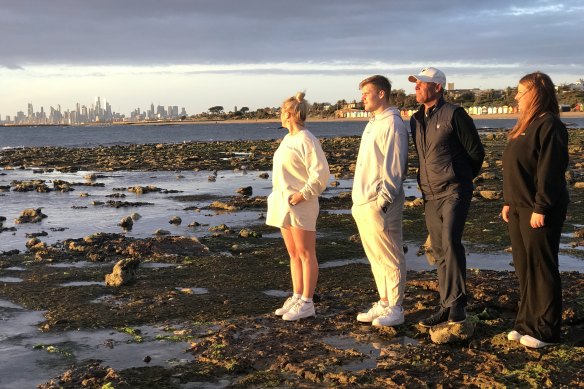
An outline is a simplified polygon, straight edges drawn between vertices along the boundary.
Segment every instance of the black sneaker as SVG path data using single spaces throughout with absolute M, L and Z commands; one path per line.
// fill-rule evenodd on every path
M 450 307 L 441 307 L 439 311 L 433 315 L 419 322 L 419 325 L 426 328 L 430 328 L 437 325 L 448 321 L 449 319 Z
M 456 324 L 463 323 L 466 319 L 466 314 L 464 306 L 452 306 L 448 315 L 448 323 L 451 324 Z

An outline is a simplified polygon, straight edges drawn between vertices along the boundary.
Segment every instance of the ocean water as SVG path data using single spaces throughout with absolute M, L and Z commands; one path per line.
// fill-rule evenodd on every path
M 282 138 L 287 130 L 279 129 L 279 123 L 252 122 L 228 123 L 219 122 L 206 124 L 147 125 L 139 126 L 126 125 L 98 126 L 58 126 L 0 127 L 0 149 L 18 147 L 44 146 L 87 147 L 132 144 L 167 143 L 179 143 L 193 141 L 264 140 Z M 362 121 L 323 121 L 321 122 L 308 122 L 307 126 L 312 133 L 318 137 L 329 137 L 361 135 L 366 122 Z M 482 131 L 502 130 L 511 128 L 517 120 L 511 119 L 481 119 L 474 122 L 477 128 Z M 584 118 L 569 118 L 564 120 L 570 127 L 584 128 Z

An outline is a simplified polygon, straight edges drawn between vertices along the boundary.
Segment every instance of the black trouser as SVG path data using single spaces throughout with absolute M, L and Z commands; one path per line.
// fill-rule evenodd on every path
M 519 282 L 520 296 L 519 307 L 514 329 L 524 335 L 528 335 L 545 342 L 556 343 L 560 341 L 560 333 L 562 309 L 562 299 L 561 282 L 558 264 L 558 255 L 561 231 L 566 214 L 566 206 L 549 213 L 544 220 L 544 227 L 534 229 L 530 225 L 530 221 L 533 210 L 529 208 L 522 208 L 510 207 L 508 228 L 511 240 L 513 261 Z
M 429 200 L 425 202 L 425 218 L 427 227 L 431 240 L 431 246 L 436 259 L 440 296 L 440 303 L 442 307 L 449 307 L 454 306 L 465 307 L 467 302 L 466 279 L 466 261 L 465 250 L 462 244 L 462 236 L 466 219 L 470 205 L 472 193 L 456 193 L 437 200 Z

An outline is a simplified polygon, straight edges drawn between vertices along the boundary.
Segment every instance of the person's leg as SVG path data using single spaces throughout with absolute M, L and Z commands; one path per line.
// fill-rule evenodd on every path
M 558 343 L 560 339 L 562 306 L 561 281 L 558 264 L 558 256 L 561 231 L 565 217 L 565 210 L 560 210 L 546 216 L 544 227 L 534 229 L 529 226 L 524 226 L 523 234 L 525 238 L 527 254 L 527 261 L 529 262 L 526 285 L 525 329 L 526 333 L 536 339 L 548 343 Z M 531 216 L 531 210 L 526 210 L 526 218 Z
M 290 266 L 293 294 L 302 294 L 304 286 L 303 283 L 302 262 L 298 254 L 296 247 L 295 239 L 290 227 L 288 228 L 281 228 L 281 231 L 290 260 Z
M 318 278 L 319 271 L 315 248 L 316 238 L 316 232 L 303 230 L 295 227 L 290 227 L 290 231 L 295 245 L 295 251 L 301 264 L 302 290 L 302 297 L 312 299 L 314 294 Z
M 522 216 L 515 207 L 510 207 L 508 229 L 511 242 L 513 263 L 519 286 L 519 295 L 518 310 L 515 321 L 514 330 L 523 336 L 526 332 L 525 321 L 527 317 L 526 308 L 526 290 L 527 282 L 526 277 L 528 269 L 527 254 L 524 240 L 522 234 L 522 225 L 529 227 L 529 218 L 525 220 L 525 215 Z
M 466 194 L 456 194 L 448 197 L 443 201 L 441 212 L 443 222 L 442 227 L 442 247 L 445 263 L 443 277 L 440 287 L 443 298 L 442 304 L 446 307 L 451 307 L 451 311 L 455 309 L 463 310 L 467 302 L 466 277 L 466 258 L 465 251 L 462 241 L 462 237 L 467 216 L 471 201 L 471 193 Z
M 443 224 L 441 210 L 442 200 L 429 200 L 424 203 L 425 222 L 431 242 L 431 247 L 436 263 L 440 297 L 440 305 L 444 307 L 445 296 L 443 294 L 442 283 L 443 285 L 446 272 L 446 266 L 442 244 L 442 236 Z

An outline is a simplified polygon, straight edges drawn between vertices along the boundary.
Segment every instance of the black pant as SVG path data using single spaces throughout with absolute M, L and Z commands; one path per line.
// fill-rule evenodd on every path
M 521 334 L 528 335 L 545 342 L 556 343 L 560 341 L 560 333 L 562 309 L 562 301 L 561 282 L 558 264 L 558 256 L 561 231 L 566 215 L 566 207 L 562 207 L 551 212 L 544 219 L 544 227 L 534 229 L 530 225 L 530 221 L 533 210 L 529 208 L 510 207 L 510 211 L 508 227 L 511 240 L 513 261 L 519 282 L 520 296 L 519 307 L 514 329 Z
M 466 277 L 466 261 L 465 250 L 462 244 L 462 236 L 466 219 L 470 205 L 472 193 L 456 193 L 437 200 L 429 200 L 425 202 L 425 218 L 427 227 L 431 240 L 431 246 L 436 258 L 440 297 L 440 303 L 442 307 L 460 306 L 465 307 L 467 302 Z

